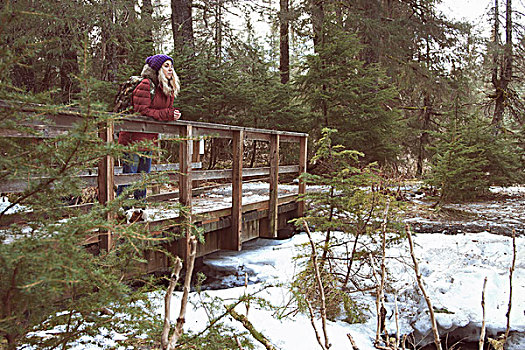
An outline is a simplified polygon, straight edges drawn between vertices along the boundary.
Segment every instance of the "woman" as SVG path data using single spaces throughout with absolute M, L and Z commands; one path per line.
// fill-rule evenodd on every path
M 134 112 L 161 121 L 171 121 L 179 119 L 181 114 L 178 110 L 173 107 L 174 99 L 180 90 L 180 84 L 179 79 L 173 67 L 173 59 L 169 56 L 161 54 L 148 57 L 141 74 L 142 80 L 133 91 L 133 106 Z M 123 169 L 123 173 L 149 173 L 151 169 L 151 151 L 141 148 L 139 153 L 125 154 Z M 152 133 L 130 132 L 120 132 L 118 140 L 119 144 L 126 145 L 137 142 L 144 141 L 149 141 L 153 142 L 158 139 L 158 134 Z M 134 191 L 134 199 L 142 199 L 146 197 L 146 188 Z M 121 194 L 127 185 L 119 185 L 117 191 L 117 196 Z M 152 88 L 154 88 L 154 93 L 152 98 Z

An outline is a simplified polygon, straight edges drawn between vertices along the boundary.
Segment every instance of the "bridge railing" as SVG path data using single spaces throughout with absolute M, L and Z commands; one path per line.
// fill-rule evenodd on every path
M 160 122 L 150 118 L 133 115 L 128 116 L 115 116 L 115 122 L 110 122 L 99 129 L 99 137 L 105 142 L 115 142 L 114 135 L 120 131 L 134 132 L 159 133 L 169 138 L 176 137 L 180 139 L 178 143 L 178 165 L 158 165 L 160 170 L 168 170 L 167 175 L 171 181 L 178 183 L 178 192 L 157 195 L 152 198 L 158 200 L 165 200 L 178 196 L 180 203 L 188 208 L 191 217 L 193 182 L 211 180 L 230 180 L 232 185 L 232 236 L 237 238 L 231 242 L 230 249 L 239 250 L 241 246 L 242 207 L 242 194 L 243 178 L 258 176 L 267 176 L 270 184 L 267 237 L 277 237 L 279 174 L 300 174 L 306 171 L 308 134 L 191 121 L 181 120 L 169 122 Z M 115 170 L 115 161 L 112 156 L 108 155 L 100 159 L 97 171 L 79 174 L 79 179 L 85 182 L 85 186 L 98 186 L 98 200 L 103 204 L 115 198 L 114 189 L 116 185 L 133 183 L 139 179 L 141 175 L 123 174 Z M 198 140 L 215 138 L 231 139 L 232 147 L 232 169 L 210 170 L 203 170 L 199 161 Z M 27 119 L 27 126 L 41 131 L 39 137 L 52 138 L 65 133 L 84 118 L 83 113 L 65 109 L 38 119 Z M 269 144 L 268 167 L 243 168 L 244 140 L 263 141 Z M 299 152 L 297 163 L 290 165 L 279 165 L 281 143 L 290 142 L 299 144 Z M 0 193 L 22 192 L 27 184 L 27 179 L 0 182 Z M 33 137 L 35 136 L 0 128 L 0 137 Z M 30 105 L 22 106 L 18 105 L 15 110 L 28 114 L 40 112 L 38 106 Z M 108 249 L 112 246 L 111 234 L 101 235 L 100 247 Z M 15 108 L 10 102 L 0 101 L 0 108 Z M 298 193 L 303 194 L 307 190 L 304 182 L 300 181 Z M 301 200 L 298 204 L 298 216 L 304 213 L 304 204 Z

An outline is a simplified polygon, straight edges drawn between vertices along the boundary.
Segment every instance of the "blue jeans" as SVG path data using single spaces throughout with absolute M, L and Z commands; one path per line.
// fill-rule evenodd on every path
M 149 173 L 151 169 L 151 151 L 149 152 L 142 152 L 141 155 L 134 153 L 125 153 L 123 163 L 123 174 L 136 173 Z M 134 190 L 134 198 L 137 200 L 144 199 L 146 196 L 146 188 L 141 189 Z M 119 185 L 117 189 L 116 195 L 118 196 L 130 185 Z

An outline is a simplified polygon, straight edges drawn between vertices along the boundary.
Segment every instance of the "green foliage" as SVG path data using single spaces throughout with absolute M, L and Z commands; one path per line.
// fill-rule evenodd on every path
M 318 134 L 323 127 L 337 128 L 338 133 L 333 135 L 334 141 L 350 149 L 354 149 L 366 154 L 365 159 L 369 161 L 377 161 L 384 163 L 394 160 L 397 154 L 396 136 L 399 130 L 399 124 L 395 121 L 399 113 L 393 108 L 396 90 L 388 81 L 386 76 L 379 66 L 372 64 L 367 64 L 357 58 L 363 48 L 356 35 L 344 31 L 334 26 L 326 28 L 332 33 L 326 38 L 323 46 L 319 48 L 316 54 L 307 56 L 302 69 L 303 74 L 296 79 L 302 96 L 309 104 L 313 110 L 309 124 L 314 130 L 314 134 Z
M 379 175 L 373 166 L 361 167 L 359 163 L 360 152 L 346 150 L 341 145 L 333 146 L 331 137 L 338 131 L 330 129 L 323 129 L 323 136 L 317 144 L 317 153 L 311 160 L 316 163 L 315 174 L 303 174 L 302 178 L 310 185 L 322 186 L 322 190 L 309 192 L 303 198 L 309 205 L 305 217 L 296 220 L 297 225 L 307 222 L 311 229 L 323 233 L 323 241 L 316 242 L 318 254 L 318 265 L 326 296 L 327 317 L 334 319 L 341 316 L 341 310 L 345 313 L 342 318 L 355 322 L 363 322 L 362 307 L 353 300 L 350 293 L 353 288 L 358 288 L 361 282 L 354 277 L 355 271 L 366 266 L 371 269 L 369 258 L 378 254 L 375 244 L 365 245 L 360 242 L 378 242 L 382 230 L 381 225 L 387 215 L 387 232 L 394 232 L 398 226 L 396 219 L 396 206 L 395 199 L 386 194 L 388 185 Z M 315 281 L 310 258 L 302 271 L 297 275 L 293 284 L 293 290 L 301 309 L 305 309 L 307 300 L 318 308 L 320 299 Z M 388 238 L 390 242 L 400 238 L 394 234 Z
M 436 135 L 439 139 L 435 147 L 435 155 L 432 160 L 432 170 L 427 182 L 441 189 L 441 197 L 443 201 L 458 201 L 475 199 L 482 195 L 487 193 L 491 185 L 509 185 L 523 181 L 523 169 L 520 165 L 520 159 L 523 155 L 523 151 L 519 149 L 516 136 L 511 134 L 503 134 L 495 135 L 493 127 L 486 122 L 474 117 L 466 121 L 454 121 L 446 133 Z
M 159 335 L 161 323 L 148 300 L 147 292 L 155 282 L 151 278 L 143 282 L 144 288 L 133 287 L 126 282 L 130 276 L 141 276 L 145 251 L 162 249 L 158 238 L 149 237 L 141 225 L 124 225 L 108 220 L 108 214 L 116 214 L 124 199 L 120 197 L 106 206 L 94 204 L 88 213 L 66 206 L 71 197 L 81 196 L 86 186 L 77 175 L 93 168 L 104 154 L 120 157 L 123 151 L 136 151 L 138 146 L 125 148 L 115 143 L 109 144 L 103 143 L 98 136 L 98 126 L 106 124 L 113 116 L 97 111 L 100 106 L 91 102 L 94 97 L 92 80 L 88 76 L 88 60 L 80 73 L 74 77 L 82 90 L 76 95 L 82 98 L 74 112 L 55 105 L 32 105 L 28 103 L 50 99 L 49 95 L 20 94 L 16 87 L 6 79 L 0 87 L 0 97 L 16 100 L 0 108 L 0 130 L 11 130 L 12 134 L 0 138 L 0 182 L 12 184 L 15 189 L 8 202 L 3 197 L 0 216 L 0 297 L 3 301 L 0 307 L 0 337 L 9 350 L 24 344 L 32 344 L 40 348 L 68 347 L 85 335 L 91 336 L 105 334 L 110 338 L 115 331 L 133 338 L 139 336 L 152 344 Z M 95 245 L 87 245 L 87 241 L 109 229 L 118 239 L 115 249 L 108 253 L 98 251 Z M 65 113 L 77 121 L 66 133 L 50 134 L 51 118 L 63 118 Z M 11 46 L 0 61 L 0 71 L 4 74 L 10 66 L 19 51 L 17 46 Z M 163 243 L 174 239 L 173 234 L 166 232 Z M 9 224 L 15 215 L 19 217 L 14 224 Z

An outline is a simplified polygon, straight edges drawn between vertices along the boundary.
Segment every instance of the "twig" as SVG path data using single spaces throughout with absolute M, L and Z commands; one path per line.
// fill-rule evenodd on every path
M 234 335 L 234 338 L 239 349 L 240 350 L 244 350 L 240 341 L 237 336 L 238 335 Z
M 204 334 L 210 329 L 214 327 L 219 321 L 229 314 L 228 310 L 229 308 L 233 308 L 245 301 L 244 300 L 244 298 L 241 298 L 231 305 L 227 307 L 227 309 L 224 313 L 212 320 L 210 322 L 205 329 L 204 329 L 197 334 L 193 335 L 191 338 L 185 340 L 177 345 L 176 348 L 180 348 L 189 343 L 191 339 L 196 339 Z M 251 294 L 250 297 L 252 297 L 261 292 L 272 286 L 271 285 L 267 285 L 265 286 L 259 290 Z
M 347 337 L 348 337 L 352 347 L 352 350 L 359 350 L 359 349 L 355 343 L 354 339 L 353 338 L 350 333 L 347 333 Z
M 375 348 L 380 348 L 379 344 L 380 336 L 381 332 L 384 327 L 385 321 L 386 311 L 384 307 L 381 303 L 381 295 L 380 282 L 377 276 L 375 263 L 374 262 L 374 258 L 370 252 L 369 256 L 372 272 L 372 274 L 376 282 L 376 305 L 377 321 L 376 338 L 374 344 Z
M 482 325 L 480 334 L 479 345 L 479 350 L 483 350 L 484 345 L 485 333 L 486 329 L 485 320 L 485 294 L 487 281 L 487 277 L 485 277 L 484 280 L 483 286 L 481 303 L 482 309 Z
M 395 294 L 395 314 L 396 332 L 396 339 L 394 347 L 394 350 L 397 350 L 399 346 L 400 342 L 400 333 L 399 322 L 399 318 L 398 301 L 397 294 Z
M 178 341 L 183 332 L 183 326 L 185 321 L 185 317 L 188 298 L 193 271 L 196 254 L 197 240 L 193 235 L 189 240 L 190 245 L 189 247 L 190 251 L 188 255 L 186 270 L 185 280 L 183 290 L 183 295 L 181 301 L 181 306 L 179 316 L 176 324 L 175 329 L 170 339 L 169 344 L 167 350 L 173 349 Z
M 325 350 L 325 348 L 319 335 L 317 328 L 315 324 L 315 316 L 314 311 L 309 300 L 305 296 L 305 301 L 307 305 L 309 312 L 310 316 L 310 320 L 315 334 L 317 340 L 322 349 Z
M 436 345 L 436 350 L 440 350 L 442 349 L 438 330 L 434 312 L 432 304 L 430 299 L 428 296 L 424 287 L 420 272 L 419 271 L 419 266 L 417 260 L 415 256 L 413 243 L 412 239 L 412 235 L 408 224 L 405 226 L 410 249 L 411 256 L 414 264 L 414 270 L 416 274 L 417 282 L 423 296 L 427 304 L 429 310 L 432 328 L 434 336 L 434 341 Z
M 514 228 L 512 233 L 513 247 L 513 258 L 511 267 L 509 273 L 509 281 L 510 279 L 509 288 L 509 297 L 508 310 L 506 315 L 507 319 L 506 331 L 505 333 L 504 340 L 504 344 L 507 340 L 509 335 L 510 329 L 510 317 L 512 302 L 512 284 L 513 274 L 515 269 L 516 253 L 516 237 L 515 230 Z
M 182 267 L 182 262 L 180 258 L 176 257 L 173 270 L 171 275 L 169 285 L 165 297 L 165 301 L 164 305 L 165 307 L 164 320 L 164 324 L 162 333 L 161 338 L 161 343 L 162 349 L 167 349 L 169 345 L 170 319 L 170 308 L 172 295 L 177 282 L 179 278 Z
M 243 324 L 243 325 L 257 341 L 258 341 L 268 350 L 277 350 L 266 337 L 255 329 L 251 323 L 246 316 L 239 314 L 232 308 L 227 308 L 228 313 L 235 319 Z
M 309 227 L 306 221 L 304 221 L 303 224 L 307 233 L 312 250 L 312 263 L 314 270 L 318 289 L 320 294 L 321 302 L 321 306 L 320 310 L 321 314 L 322 326 L 324 337 L 325 342 L 324 347 L 328 350 L 331 346 L 328 337 L 326 323 L 327 316 L 326 315 L 326 302 L 324 290 L 321 277 L 318 266 L 317 261 L 317 254 L 316 250 Z
M 381 274 L 381 279 L 378 291 L 377 297 L 380 301 L 380 312 L 383 313 L 383 309 L 386 312 L 384 305 L 384 290 L 386 275 L 386 266 L 385 262 L 386 258 L 386 231 L 388 219 L 388 214 L 390 202 L 388 201 L 384 212 L 383 221 L 381 225 L 382 241 L 382 245 Z M 386 335 L 386 346 L 389 347 L 389 337 L 386 329 L 385 322 L 385 317 L 382 315 L 382 322 L 379 322 L 379 316 L 378 321 L 376 335 L 376 343 L 380 343 L 379 342 L 380 333 L 384 331 Z

